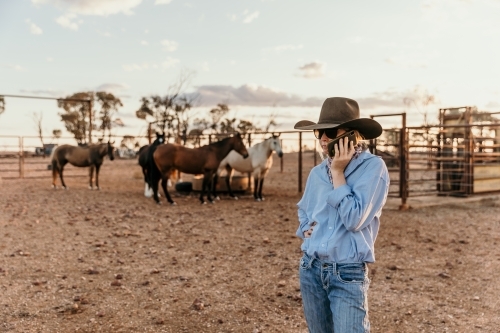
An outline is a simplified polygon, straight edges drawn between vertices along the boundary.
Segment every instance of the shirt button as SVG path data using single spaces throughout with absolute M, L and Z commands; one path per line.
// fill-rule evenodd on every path
M 322 244 L 322 248 L 323 247 L 326 245 Z

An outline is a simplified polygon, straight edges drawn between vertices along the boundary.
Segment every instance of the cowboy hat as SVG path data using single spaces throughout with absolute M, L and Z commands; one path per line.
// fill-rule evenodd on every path
M 341 97 L 332 97 L 326 99 L 322 106 L 318 122 L 316 123 L 306 120 L 301 120 L 295 124 L 294 129 L 307 130 L 334 128 L 343 128 L 357 130 L 366 139 L 374 139 L 381 135 L 382 131 L 381 125 L 376 121 L 370 118 L 360 118 L 360 113 L 358 103 L 352 99 Z

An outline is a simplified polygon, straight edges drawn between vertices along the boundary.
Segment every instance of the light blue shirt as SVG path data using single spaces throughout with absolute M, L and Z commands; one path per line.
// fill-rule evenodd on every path
M 301 246 L 302 251 L 313 257 L 317 257 L 323 260 L 338 263 L 375 262 L 374 243 L 378 233 L 380 223 L 379 219 L 388 194 L 390 180 L 386 165 L 382 159 L 366 150 L 357 157 L 351 160 L 344 172 L 347 183 L 335 189 L 329 178 L 326 159 L 320 164 L 314 167 L 309 174 L 303 196 L 297 205 L 298 209 L 299 226 L 296 235 L 304 240 Z M 317 222 L 310 238 L 305 238 L 303 232 L 308 230 L 313 222 Z

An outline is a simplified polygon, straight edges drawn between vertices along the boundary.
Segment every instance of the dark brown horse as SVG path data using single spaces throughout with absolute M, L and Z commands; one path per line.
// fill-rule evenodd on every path
M 153 154 L 157 147 L 165 142 L 165 134 L 156 132 L 156 138 L 154 142 L 150 145 L 146 145 L 140 148 L 138 154 L 138 162 L 142 169 L 143 175 L 144 175 L 145 189 L 144 195 L 147 197 L 153 196 L 151 183 L 152 182 L 151 175 L 154 171 L 157 168 L 153 159 Z
M 153 174 L 153 180 L 152 184 L 154 195 L 154 200 L 159 204 L 158 191 L 158 180 L 162 180 L 161 184 L 166 197 L 169 203 L 175 204 L 168 193 L 166 185 L 173 168 L 180 172 L 190 174 L 202 174 L 204 175 L 200 197 L 201 204 L 205 204 L 204 195 L 206 190 L 208 201 L 213 202 L 210 188 L 215 174 L 221 161 L 228 155 L 230 151 L 234 150 L 244 157 L 248 157 L 248 153 L 240 134 L 236 133 L 234 136 L 197 148 L 187 148 L 181 145 L 173 144 L 166 144 L 158 146 L 153 155 L 154 160 L 158 168 L 159 174 Z
M 107 154 L 110 160 L 114 160 L 114 148 L 110 142 L 106 143 L 91 145 L 87 147 L 67 145 L 61 145 L 54 149 L 51 156 L 52 164 L 53 181 L 52 185 L 56 189 L 56 182 L 57 174 L 59 174 L 63 188 L 68 189 L 63 179 L 63 172 L 64 166 L 68 163 L 77 167 L 90 167 L 89 174 L 89 188 L 92 189 L 93 187 L 92 181 L 94 169 L 96 170 L 95 184 L 97 189 L 100 190 L 98 179 L 99 171 L 103 161 L 103 159 Z

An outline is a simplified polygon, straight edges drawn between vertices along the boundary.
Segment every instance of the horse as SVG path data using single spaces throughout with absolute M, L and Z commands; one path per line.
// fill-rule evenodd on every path
M 213 183 L 214 184 L 212 188 L 214 197 L 217 197 L 215 184 L 217 184 L 220 172 L 225 169 L 227 174 L 225 180 L 230 197 L 237 198 L 232 191 L 231 184 L 234 170 L 247 173 L 252 173 L 254 178 L 254 191 L 253 193 L 255 202 L 264 200 L 262 194 L 263 182 L 271 167 L 273 162 L 272 154 L 274 150 L 280 158 L 284 155 L 280 143 L 279 136 L 273 136 L 249 148 L 248 149 L 249 158 L 244 159 L 238 154 L 232 151 L 221 161 Z
M 157 168 L 154 162 L 153 158 L 153 154 L 157 147 L 165 142 L 165 134 L 156 132 L 156 139 L 152 144 L 143 146 L 139 149 L 138 156 L 138 162 L 142 169 L 144 177 L 145 186 L 144 195 L 147 197 L 151 197 L 153 194 L 151 183 L 151 179 L 150 174 Z
M 52 171 L 53 180 L 52 184 L 53 188 L 56 188 L 56 178 L 58 173 L 62 184 L 63 188 L 68 189 L 63 178 L 63 172 L 64 166 L 68 163 L 77 167 L 90 167 L 89 174 L 89 188 L 93 189 L 92 181 L 94 168 L 96 172 L 95 184 L 98 191 L 100 189 L 98 179 L 100 167 L 102 166 L 104 156 L 108 155 L 110 160 L 114 160 L 114 146 L 110 142 L 91 145 L 85 147 L 81 146 L 63 145 L 57 147 L 53 150 L 51 155 Z
M 245 158 L 249 156 L 240 133 L 236 133 L 235 135 L 207 145 L 197 148 L 187 148 L 178 144 L 165 144 L 157 147 L 153 155 L 154 160 L 158 169 L 159 173 L 152 172 L 153 179 L 152 184 L 155 202 L 160 204 L 158 196 L 158 180 L 162 179 L 161 185 L 167 200 L 171 204 L 175 204 L 167 190 L 166 184 L 173 169 L 183 173 L 192 174 L 203 174 L 202 190 L 199 198 L 202 204 L 205 204 L 204 196 L 206 190 L 208 200 L 213 203 L 211 195 L 210 186 L 220 162 L 233 150 L 240 154 Z

